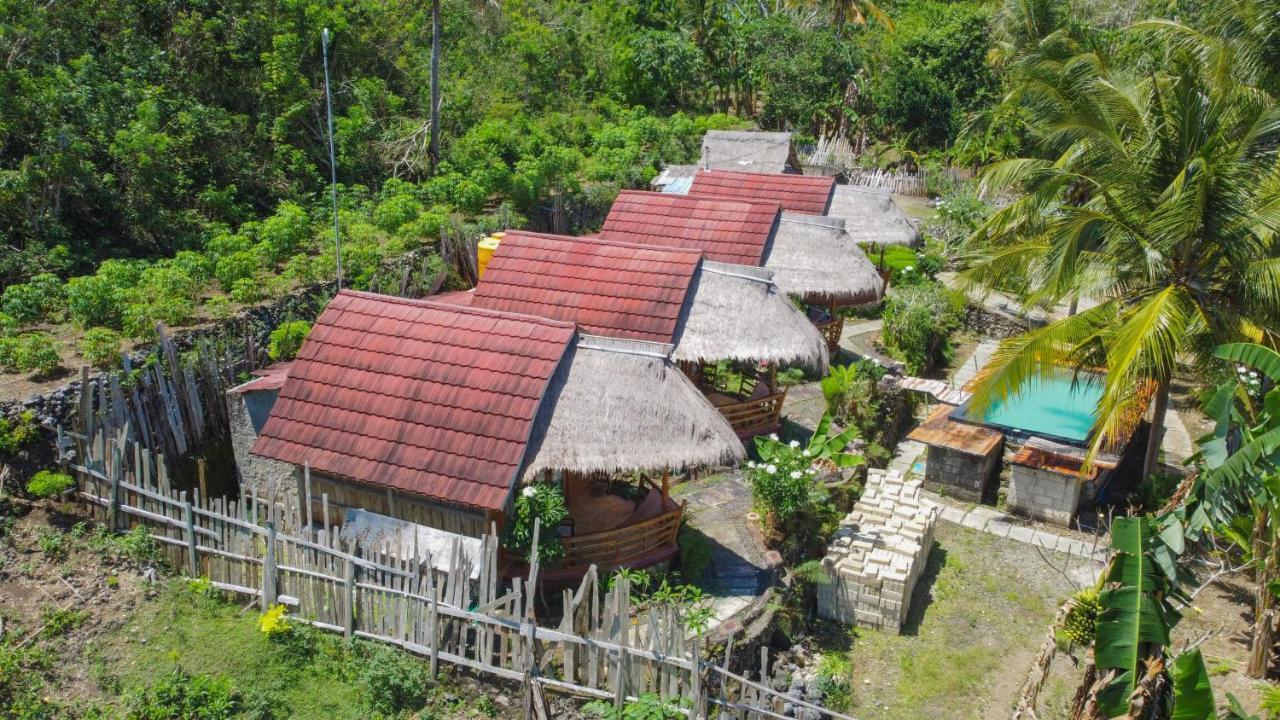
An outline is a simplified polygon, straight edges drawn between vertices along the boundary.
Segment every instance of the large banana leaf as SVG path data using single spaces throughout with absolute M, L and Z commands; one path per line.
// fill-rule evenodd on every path
M 1099 669 L 1116 669 L 1117 677 L 1098 696 L 1099 705 L 1109 718 L 1127 713 L 1129 699 L 1143 670 L 1142 661 L 1152 646 L 1168 646 L 1171 608 L 1161 600 L 1169 586 L 1150 554 L 1155 535 L 1153 523 L 1145 518 L 1117 518 L 1112 525 L 1112 545 L 1115 553 L 1104 583 L 1108 586 L 1098 595 L 1101 611 L 1096 630 L 1095 661 Z
M 1176 658 L 1172 666 L 1173 709 L 1169 720 L 1215 720 L 1215 704 L 1209 675 L 1198 647 L 1182 653 Z
M 1214 352 L 1215 356 L 1221 359 L 1245 365 L 1262 373 L 1275 382 L 1280 383 L 1280 353 L 1265 346 L 1253 343 L 1229 343 L 1217 347 Z

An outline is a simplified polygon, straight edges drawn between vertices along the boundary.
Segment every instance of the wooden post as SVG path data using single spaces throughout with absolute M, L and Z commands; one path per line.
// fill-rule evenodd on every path
M 305 519 L 307 530 L 307 535 L 310 536 L 313 525 L 313 514 L 311 484 L 311 475 L 309 462 L 305 462 L 303 471 L 304 479 L 305 513 Z
M 119 448 L 113 448 L 112 461 L 110 468 L 111 484 L 109 504 L 107 512 L 107 521 L 108 529 L 113 532 L 119 530 L 120 485 L 123 471 Z
M 691 684 L 690 691 L 691 699 L 690 716 L 691 720 L 696 720 L 707 717 L 703 711 L 703 700 L 704 690 L 702 682 L 700 653 L 701 649 L 701 637 L 697 636 L 692 644 L 692 657 Z
M 349 640 L 353 637 L 354 627 L 354 604 L 356 588 L 355 577 L 355 564 L 352 557 L 345 558 L 344 577 L 343 616 L 344 637 Z
M 276 585 L 276 536 L 275 523 L 269 521 L 266 525 L 266 550 L 263 562 L 261 589 L 261 609 L 265 612 L 275 603 L 278 595 Z
M 199 487 L 200 497 L 208 497 L 207 482 L 207 474 L 206 461 L 204 457 L 197 459 L 198 489 Z
M 200 569 L 197 551 L 197 537 L 195 531 L 193 507 L 191 502 L 187 497 L 187 492 L 181 491 L 180 497 L 183 507 L 185 531 L 187 541 L 188 569 L 190 577 L 195 578 L 200 577 Z
M 669 468 L 664 468 L 661 480 L 661 494 L 663 505 L 663 510 L 665 513 L 666 504 L 669 499 Z

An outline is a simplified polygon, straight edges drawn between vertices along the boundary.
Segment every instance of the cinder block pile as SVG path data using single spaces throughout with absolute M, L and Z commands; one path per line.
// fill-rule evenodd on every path
M 898 472 L 871 469 L 863 495 L 834 535 L 823 562 L 832 582 L 818 587 L 818 610 L 821 617 L 853 625 L 898 633 L 907 616 L 914 586 L 925 566 L 939 512 L 938 507 L 921 496 L 921 480 L 904 480 Z

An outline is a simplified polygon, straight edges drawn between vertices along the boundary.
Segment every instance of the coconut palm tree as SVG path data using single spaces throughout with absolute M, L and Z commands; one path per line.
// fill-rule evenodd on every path
M 1061 365 L 1107 368 L 1090 448 L 1091 456 L 1110 441 L 1121 440 L 1155 388 L 1152 425 L 1144 462 L 1144 478 L 1155 469 L 1172 376 L 1180 360 L 1205 361 L 1218 343 L 1266 336 L 1280 317 L 1280 263 L 1274 237 L 1280 225 L 1280 183 L 1276 151 L 1280 138 L 1280 116 L 1271 97 L 1216 79 L 1191 57 L 1171 57 L 1163 73 L 1130 79 L 1113 72 L 1100 54 L 1088 52 L 1032 75 L 1022 90 L 1037 121 L 1036 133 L 1057 155 L 1006 160 L 990 167 L 981 178 L 985 193 L 1017 188 L 1023 191 L 1013 203 L 995 214 L 970 238 L 965 279 L 972 285 L 1014 291 L 1029 305 L 1055 305 L 1079 296 L 1092 296 L 1098 305 L 1005 341 L 978 379 L 974 401 L 979 408 L 1018 392 L 1032 379 L 1051 374 Z

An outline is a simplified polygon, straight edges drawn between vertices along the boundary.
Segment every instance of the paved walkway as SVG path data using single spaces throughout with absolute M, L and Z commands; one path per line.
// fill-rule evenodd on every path
M 758 531 L 746 517 L 752 508 L 751 492 L 740 472 L 735 472 L 706 477 L 678 485 L 671 491 L 675 500 L 688 500 L 687 532 L 697 533 L 703 536 L 710 552 L 710 558 L 699 584 L 712 599 L 714 618 L 709 626 L 714 628 L 750 604 L 761 595 L 773 580 L 764 546 Z

